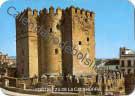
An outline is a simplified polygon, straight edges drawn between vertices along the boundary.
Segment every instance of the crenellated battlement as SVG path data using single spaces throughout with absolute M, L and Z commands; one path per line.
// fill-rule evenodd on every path
M 42 9 L 39 13 L 39 16 L 49 15 L 53 15 L 51 14 L 56 15 L 61 15 L 62 13 L 62 9 L 58 7 L 56 10 L 51 6 L 48 11 L 46 8 Z
M 94 17 L 94 13 L 88 10 L 81 9 L 77 7 L 76 8 L 73 6 L 69 7 L 70 8 L 67 7 L 64 11 L 64 13 L 68 14 L 77 15 L 75 14 L 80 15 L 81 15 L 89 17 Z
M 89 70 L 94 66 L 89 66 L 94 63 L 95 57 L 95 35 L 94 24 L 95 26 L 94 19 L 94 13 L 87 10 L 81 9 L 73 6 L 62 9 L 60 8 L 55 8 L 51 6 L 51 7 L 46 9 L 46 8 L 39 10 L 28 8 L 24 10 L 24 11 L 20 13 L 19 18 L 16 19 L 16 35 L 17 41 L 16 39 L 17 53 L 17 75 L 21 77 L 26 77 L 31 78 L 35 76 L 42 76 L 43 74 L 54 75 L 65 75 L 63 74 L 72 75 L 86 75 L 93 71 L 94 74 L 93 70 Z M 65 52 L 67 47 L 71 47 L 71 49 L 79 50 L 81 51 L 76 53 L 76 56 L 73 56 L 67 52 Z M 81 53 L 86 53 L 82 55 L 86 55 L 82 62 L 78 58 L 78 54 L 80 54 Z M 60 44 L 63 44 L 67 46 L 62 46 L 65 48 L 61 48 Z M 87 50 L 90 50 L 89 54 L 86 54 Z M 82 70 L 82 64 L 84 64 L 84 68 Z M 80 47 L 83 49 L 84 50 L 80 50 Z M 43 59 L 47 57 L 49 59 Z M 89 45 L 90 46 L 85 46 L 85 45 Z M 74 47 L 74 45 L 78 45 Z M 82 71 L 79 70 L 81 69 Z
M 39 11 L 35 9 L 33 10 L 30 8 L 25 9 L 22 13 L 21 11 L 21 14 L 19 16 L 20 18 L 23 14 L 23 16 L 31 16 L 35 17 L 39 16 L 40 17 L 41 16 L 54 14 L 52 15 L 61 15 L 62 13 L 67 14 L 77 15 L 75 14 L 80 15 L 81 15 L 89 17 L 93 17 L 94 19 L 94 13 L 88 10 L 81 9 L 77 7 L 75 8 L 74 6 L 68 7 L 70 8 L 67 7 L 66 9 L 62 9 L 58 7 L 55 11 L 54 7 L 51 6 L 49 9 L 43 8 L 45 9 L 43 9 L 38 12 Z
M 41 10 L 40 9 L 39 15 L 42 16 L 46 14 L 48 14 L 48 10 L 45 8 Z
M 75 11 L 77 14 L 81 14 L 81 12 L 80 8 L 76 8 Z
M 34 9 L 33 12 L 33 16 L 38 16 L 38 10 Z
M 62 9 L 58 7 L 56 10 L 56 14 L 62 14 Z
M 49 9 L 49 13 L 52 14 L 54 14 L 54 8 L 51 6 Z
M 38 10 L 34 9 L 33 11 L 31 8 L 26 8 L 28 9 L 24 9 L 24 11 L 23 11 L 19 14 L 17 15 L 16 19 L 19 20 L 24 18 L 24 17 L 28 18 L 28 16 L 30 16 L 37 17 L 38 15 Z
M 34 16 L 34 17 L 38 16 L 38 10 L 34 9 L 33 11 L 31 8 L 26 8 L 28 9 L 24 10 L 24 13 L 26 13 L 26 15 L 30 16 Z

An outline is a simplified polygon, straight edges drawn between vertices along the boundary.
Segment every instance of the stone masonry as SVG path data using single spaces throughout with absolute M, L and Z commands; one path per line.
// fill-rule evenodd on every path
M 33 10 L 29 8 L 26 9 L 16 17 L 16 38 L 17 60 L 17 71 L 18 77 L 25 77 L 42 76 L 43 74 L 52 75 L 60 75 L 64 74 L 69 75 L 67 74 L 74 75 L 85 75 L 91 73 L 93 64 L 94 64 L 95 54 L 95 42 L 94 21 L 94 13 L 89 11 L 86 11 L 82 9 L 72 7 L 64 9 L 57 8 L 55 13 L 54 7 L 50 7 L 48 12 L 47 8 L 42 9 L 39 13 L 36 9 Z

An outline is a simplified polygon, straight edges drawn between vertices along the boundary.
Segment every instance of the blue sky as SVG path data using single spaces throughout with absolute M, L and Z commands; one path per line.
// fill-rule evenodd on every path
M 95 26 L 96 46 L 96 57 L 99 58 L 114 58 L 119 56 L 119 48 L 122 46 L 124 46 L 132 49 L 135 50 L 134 28 L 134 9 L 132 5 L 126 0 L 9 0 L 8 2 L 4 3 L 0 9 L 0 51 L 1 51 L 10 55 L 11 56 L 15 56 L 16 54 L 16 47 L 15 28 L 15 19 L 11 16 L 7 14 L 7 9 L 12 6 L 16 7 L 17 12 L 18 11 L 21 11 L 28 7 L 30 7 L 33 9 L 35 8 L 39 10 L 43 8 L 49 8 L 50 6 L 54 6 L 55 8 L 59 7 L 64 8 L 74 5 L 74 6 L 90 10 L 95 12 L 96 13 L 95 22 Z

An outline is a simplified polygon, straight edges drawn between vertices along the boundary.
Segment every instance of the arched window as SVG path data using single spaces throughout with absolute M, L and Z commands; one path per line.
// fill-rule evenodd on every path
M 82 45 L 82 43 L 83 42 L 79 41 L 79 45 Z
M 128 67 L 131 67 L 131 60 L 128 60 Z
M 58 54 L 58 49 L 55 49 L 55 54 Z
M 122 67 L 126 66 L 124 65 L 125 63 L 123 59 L 121 62 L 121 67 Z
M 52 33 L 52 28 L 50 28 L 50 33 Z
M 89 37 L 87 37 L 87 41 L 89 41 Z

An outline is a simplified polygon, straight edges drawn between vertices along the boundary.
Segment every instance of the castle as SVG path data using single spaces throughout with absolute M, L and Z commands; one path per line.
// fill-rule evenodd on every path
M 49 7 L 49 11 L 45 8 L 39 12 L 35 9 L 33 10 L 29 8 L 26 9 L 16 17 L 16 40 L 17 60 L 17 71 L 18 77 L 25 77 L 42 76 L 43 74 L 50 75 L 87 75 L 91 73 L 95 58 L 95 42 L 94 21 L 94 13 L 89 11 L 85 11 L 84 9 L 75 8 L 72 6 L 69 8 L 63 9 L 57 8 L 55 13 L 55 11 L 53 7 Z

